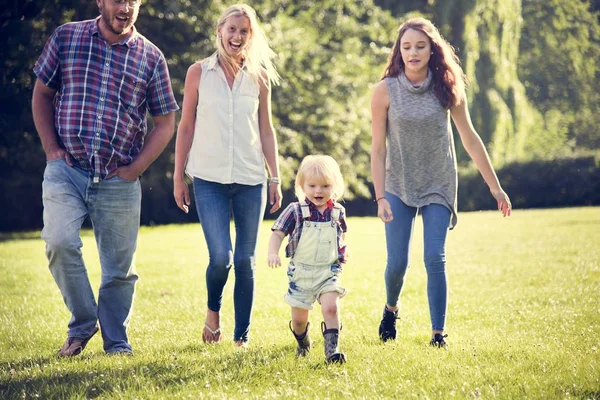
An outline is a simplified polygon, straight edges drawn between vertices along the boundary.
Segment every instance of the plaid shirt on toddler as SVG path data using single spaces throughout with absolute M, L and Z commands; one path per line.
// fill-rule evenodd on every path
M 271 229 L 273 231 L 278 230 L 289 236 L 286 248 L 286 257 L 291 258 L 294 256 L 302 233 L 303 224 L 303 220 L 300 202 L 295 202 L 288 205 L 275 222 Z M 314 204 L 305 198 L 305 204 L 308 204 L 310 212 L 310 221 L 319 222 L 327 222 L 331 221 L 332 210 L 334 205 L 340 209 L 340 215 L 337 225 L 338 253 L 338 260 L 341 264 L 346 262 L 345 252 L 346 246 L 341 234 L 347 231 L 347 226 L 345 220 L 345 210 L 343 206 L 330 200 L 327 202 L 327 207 L 322 214 L 317 210 Z

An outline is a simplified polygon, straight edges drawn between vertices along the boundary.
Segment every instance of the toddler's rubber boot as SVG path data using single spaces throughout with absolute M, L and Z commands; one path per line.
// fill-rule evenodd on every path
M 324 345 L 326 361 L 328 363 L 343 363 L 347 362 L 345 354 L 339 351 L 339 329 L 328 329 L 323 321 L 321 326 L 324 339 Z
M 292 322 L 290 321 L 289 325 L 290 329 L 294 336 L 298 344 L 296 352 L 297 357 L 303 357 L 307 356 L 311 349 L 311 343 L 308 330 L 309 330 L 310 323 L 307 323 L 306 329 L 304 333 L 297 335 L 294 331 L 292 327 Z

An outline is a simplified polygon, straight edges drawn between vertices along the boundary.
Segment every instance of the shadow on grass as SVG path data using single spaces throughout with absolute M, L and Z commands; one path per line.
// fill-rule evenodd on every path
M 230 361 L 237 363 L 241 369 L 250 366 L 259 366 L 268 368 L 265 363 L 273 364 L 276 369 L 272 372 L 279 372 L 280 362 L 285 362 L 286 359 L 293 358 L 296 362 L 306 364 L 307 368 L 314 370 L 326 370 L 328 366 L 339 366 L 343 364 L 327 364 L 325 361 L 325 356 L 323 347 L 314 343 L 310 355 L 306 358 L 296 358 L 296 343 L 292 340 L 288 344 L 269 347 L 251 348 L 245 351 L 238 351 L 222 360 L 223 364 L 229 364 Z M 201 354 L 211 354 L 211 347 L 215 345 L 198 344 L 185 346 L 182 350 L 190 353 Z
M 87 373 L 77 372 L 61 376 L 43 377 L 29 378 L 22 380 L 11 380 L 5 384 L 0 384 L 0 397 L 4 399 L 45 398 L 66 398 L 75 397 L 94 398 L 112 393 L 115 391 L 114 385 L 119 383 L 108 382 L 104 381 L 90 384 Z
M 574 392 L 573 394 L 576 398 L 585 399 L 596 400 L 600 400 L 600 387 L 598 390 L 594 391 L 590 391 Z
M 105 355 L 99 353 L 82 355 L 72 359 L 64 359 L 53 356 L 40 357 L 9 363 L 8 367 L 10 371 L 0 371 L 0 399 L 43 398 L 90 398 L 119 396 L 132 390 L 143 397 L 144 393 L 170 392 L 179 390 L 189 383 L 208 382 L 212 381 L 216 373 L 220 374 L 231 373 L 232 368 L 241 371 L 257 367 L 276 368 L 296 350 L 289 345 L 266 348 L 259 348 L 223 353 L 223 349 L 215 349 L 211 352 L 211 346 L 199 344 L 167 349 L 149 362 L 141 356 L 130 357 Z M 108 358 L 114 358 L 115 363 L 104 364 Z M 35 371 L 28 374 L 28 370 Z

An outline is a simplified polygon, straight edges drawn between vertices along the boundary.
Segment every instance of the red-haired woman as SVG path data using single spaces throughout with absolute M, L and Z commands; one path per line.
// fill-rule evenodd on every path
M 460 135 L 462 143 L 488 185 L 503 216 L 510 216 L 511 206 L 509 198 L 500 185 L 485 148 L 470 119 L 465 92 L 465 77 L 453 48 L 440 34 L 431 21 L 421 18 L 413 18 L 406 21 L 400 28 L 381 81 L 375 87 L 372 97 L 372 134 L 371 167 L 379 217 L 385 224 L 387 251 L 387 263 L 385 273 L 387 299 L 379 329 L 380 338 L 384 341 L 397 338 L 395 324 L 399 311 L 399 299 L 409 261 L 409 249 L 417 211 L 421 210 L 424 229 L 424 259 L 428 277 L 427 290 L 432 327 L 431 346 L 446 347 L 444 330 L 447 304 L 447 287 L 445 269 L 445 243 L 448 230 L 456 225 L 457 172 L 455 150 L 450 121 L 451 116 Z

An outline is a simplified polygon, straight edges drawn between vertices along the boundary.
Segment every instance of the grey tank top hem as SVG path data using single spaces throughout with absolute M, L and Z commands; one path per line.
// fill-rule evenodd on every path
M 397 197 L 405 204 L 409 207 L 420 208 L 433 204 L 438 204 L 443 206 L 449 210 L 451 214 L 449 229 L 452 230 L 456 226 L 457 222 L 457 214 L 455 210 L 451 205 L 449 201 L 441 196 L 435 196 L 438 198 L 429 199 L 420 201 L 414 200 L 410 200 L 390 190 L 386 189 L 386 193 L 387 192 Z
M 450 230 L 457 224 L 456 200 L 457 196 L 457 170 L 455 148 L 451 127 L 449 110 L 442 106 L 432 88 L 432 75 L 430 71 L 425 81 L 418 87 L 414 87 L 402 72 L 399 77 L 389 77 L 384 79 L 387 85 L 390 101 L 388 112 L 386 137 L 387 143 L 385 190 L 401 199 L 407 205 L 413 207 L 421 207 L 431 204 L 440 204 L 451 210 Z

